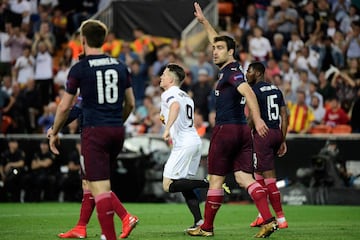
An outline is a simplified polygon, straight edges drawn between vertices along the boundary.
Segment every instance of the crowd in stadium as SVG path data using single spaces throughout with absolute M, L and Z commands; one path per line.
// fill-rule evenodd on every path
M 220 19 L 219 30 L 234 37 L 238 45 L 238 57 L 245 71 L 251 61 L 260 61 L 267 65 L 266 79 L 283 90 L 289 109 L 290 118 L 289 133 L 311 133 L 316 125 L 320 125 L 330 132 L 336 125 L 351 126 L 345 131 L 360 132 L 359 110 L 360 60 L 360 17 L 358 7 L 349 0 L 331 1 L 332 0 L 304 1 L 272 0 L 274 1 L 243 1 L 243 5 L 232 4 L 232 11 L 220 11 Z M 56 107 L 65 88 L 66 79 L 69 68 L 77 61 L 82 49 L 77 29 L 81 21 L 92 16 L 99 9 L 99 1 L 75 1 L 74 6 L 64 1 L 1 1 L 1 45 L 0 68 L 2 90 L 0 100 L 2 124 L 1 131 L 5 133 L 43 133 L 52 124 Z M 140 27 L 133 30 L 134 41 L 125 41 L 110 32 L 102 50 L 125 62 L 131 70 L 137 109 L 128 121 L 128 132 L 137 134 L 148 133 L 161 133 L 162 125 L 158 117 L 160 92 L 159 76 L 163 67 L 170 62 L 175 62 L 185 66 L 188 74 L 182 86 L 194 99 L 197 110 L 197 124 L 200 134 L 204 136 L 207 128 L 211 128 L 213 113 L 212 91 L 217 78 L 216 66 L 212 64 L 211 45 L 199 51 L 183 44 L 177 39 L 155 41 L 153 37 L 143 32 Z M 75 122 L 64 129 L 64 133 L 75 133 L 79 131 L 78 123 Z

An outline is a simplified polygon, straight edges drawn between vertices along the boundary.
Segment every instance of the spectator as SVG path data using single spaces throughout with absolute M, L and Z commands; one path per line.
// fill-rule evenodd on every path
M 169 63 L 169 58 L 168 60 L 169 54 L 169 46 L 167 45 L 163 45 L 159 47 L 158 48 L 156 51 L 156 59 L 151 66 L 149 70 L 151 75 L 161 75 L 163 70 L 168 63 Z
M 334 38 L 335 34 L 338 30 L 336 21 L 334 20 L 336 19 L 330 18 L 328 22 L 328 25 L 326 31 L 324 33 L 323 37 L 325 36 L 329 36 L 333 38 Z
M 319 101 L 319 105 L 324 106 L 324 103 L 323 96 L 317 91 L 318 87 L 316 83 L 312 82 L 310 82 L 309 85 L 309 92 L 306 98 L 306 103 L 307 105 L 311 105 L 312 100 L 313 96 L 315 96 L 317 97 Z
M 323 38 L 323 42 L 324 46 L 320 47 L 319 58 L 318 70 L 325 71 L 329 69 L 331 65 L 335 66 L 339 68 L 343 68 L 344 66 L 344 59 L 343 54 L 342 54 L 340 49 L 337 48 L 337 46 L 332 44 L 332 38 L 329 36 L 327 36 Z
M 80 33 L 81 32 L 77 31 L 71 36 L 73 37 L 69 40 L 68 45 L 69 48 L 72 49 L 72 56 L 73 60 L 77 61 L 79 59 L 79 55 L 83 52 L 83 48 L 81 43 L 80 40 Z
M 52 18 L 49 10 L 47 6 L 46 8 L 43 4 L 40 4 L 38 7 L 38 15 L 37 17 L 33 17 L 32 24 L 32 29 L 31 33 L 34 33 L 39 32 L 41 27 L 40 27 L 42 23 L 46 22 L 49 24 L 50 32 L 53 32 Z
M 61 49 L 62 45 L 67 42 L 67 28 L 66 30 L 67 24 L 67 18 L 64 14 L 61 8 L 57 7 L 55 7 L 53 11 L 52 21 L 53 29 L 51 32 L 54 34 L 56 45 L 56 49 Z
M 348 34 L 346 39 L 346 43 L 344 47 L 344 50 L 348 59 L 354 58 L 359 59 L 360 57 L 360 20 L 352 22 L 352 31 Z
M 0 177 L 4 184 L 4 187 L 7 200 L 14 202 L 20 202 L 21 180 L 25 171 L 25 152 L 21 149 L 19 147 L 18 141 L 14 139 L 8 139 L 8 149 L 1 153 L 0 168 Z
M 346 15 L 349 10 L 350 6 L 350 1 L 346 0 L 337 0 L 339 1 L 334 1 L 331 11 L 333 15 L 334 15 L 337 22 L 340 22 Z
M 298 89 L 302 89 L 300 90 L 305 91 L 306 95 L 309 95 L 310 84 L 310 80 L 308 76 L 308 72 L 305 70 L 300 70 L 298 73 L 299 77 L 297 82 L 294 81 L 290 84 L 292 84 L 292 88 L 295 93 Z
M 249 23 L 249 19 L 253 18 L 257 23 L 258 21 L 257 9 L 255 5 L 256 4 L 249 4 L 246 9 L 246 14 L 240 18 L 240 20 L 238 26 L 239 28 L 244 30 L 246 31 L 251 30 L 251 27 Z
M 202 114 L 201 114 L 197 111 L 195 111 L 194 114 L 194 126 L 197 132 L 200 137 L 204 137 L 206 133 L 207 125 L 208 125 L 204 120 Z
M 26 33 L 19 28 L 21 27 L 16 27 L 10 28 L 10 32 L 9 39 L 5 42 L 5 46 L 11 47 L 10 48 L 11 58 L 11 62 L 15 62 L 17 58 L 18 58 L 22 55 L 24 46 L 29 45 L 31 45 L 31 40 L 26 37 Z
M 306 41 L 309 37 L 311 34 L 318 35 L 319 33 L 321 28 L 321 24 L 319 15 L 315 8 L 314 2 L 312 1 L 307 1 L 306 5 L 304 7 L 303 11 L 300 15 L 299 24 L 300 35 L 303 40 Z
M 276 30 L 277 26 L 276 23 L 274 19 L 275 13 L 275 7 L 271 5 L 270 5 L 266 7 L 266 12 L 262 21 L 259 17 L 258 21 L 258 25 L 263 29 L 265 33 L 268 32 L 269 28 L 269 25 L 273 25 Z
M 59 66 L 59 68 L 54 78 L 54 87 L 57 91 L 60 87 L 65 87 L 67 79 L 68 74 L 70 69 L 70 66 L 65 63 L 67 62 L 63 61 L 60 61 Z
M 165 129 L 165 127 L 163 123 L 159 117 L 160 112 L 158 109 L 154 109 L 149 113 L 150 119 L 149 119 L 150 121 L 146 124 L 148 124 L 147 133 L 151 134 L 155 134 L 162 135 Z
M 320 24 L 320 30 L 324 33 L 326 33 L 326 31 L 328 28 L 328 23 L 330 19 L 331 15 L 331 10 L 330 12 L 329 4 L 327 0 L 318 0 L 317 3 L 317 11 L 319 16 Z
M 80 0 L 80 1 L 77 5 L 77 7 L 74 14 L 72 16 L 73 23 L 74 29 L 78 29 L 80 26 L 81 22 L 82 22 L 88 19 L 97 12 L 98 4 L 98 0 Z
M 135 111 L 136 117 L 137 117 L 139 122 L 141 122 L 148 116 L 152 109 L 156 108 L 155 107 L 152 100 L 152 97 L 148 96 L 145 96 L 141 105 L 137 107 Z
M 281 61 L 279 65 L 280 69 L 280 74 L 284 82 L 289 82 L 291 85 L 291 83 L 293 80 L 293 79 L 297 78 L 297 77 L 292 67 L 291 66 L 289 61 L 283 60 L 285 61 Z
M 25 88 L 21 91 L 21 95 L 23 95 L 22 99 L 24 99 L 24 104 L 25 102 L 26 109 L 23 113 L 24 116 L 25 114 L 25 119 L 29 119 L 26 122 L 26 132 L 28 133 L 32 133 L 36 132 L 37 126 L 37 122 L 36 120 L 38 116 L 41 111 L 41 100 L 39 95 L 35 88 L 35 80 L 33 79 L 29 79 L 26 84 Z
M 297 52 L 303 48 L 304 46 L 304 44 L 303 39 L 302 41 L 299 34 L 297 31 L 293 31 L 291 34 L 291 39 L 288 41 L 287 46 L 287 50 L 289 53 L 289 59 L 292 63 L 296 58 Z
M 333 39 L 333 44 L 339 49 L 340 49 L 345 59 L 346 55 L 346 52 L 344 50 L 346 46 L 345 36 L 341 32 L 337 30 L 334 34 Z M 346 61 L 345 62 L 346 64 Z
M 148 81 L 148 69 L 146 65 L 139 60 L 137 59 L 131 62 L 129 66 L 131 71 L 130 71 L 132 79 L 132 87 L 134 92 L 135 100 L 136 107 L 138 107 L 142 104 L 145 97 L 145 88 Z
M 26 131 L 26 123 L 28 120 L 27 115 L 23 113 L 26 112 L 26 102 L 21 93 L 20 83 L 15 82 L 12 86 L 13 91 L 12 92 L 12 96 L 14 99 L 14 103 L 10 109 L 8 113 L 8 114 L 12 119 L 12 123 L 8 130 L 9 133 L 25 133 Z
M 314 114 L 312 110 L 309 106 L 307 106 L 305 101 L 306 97 L 306 92 L 300 89 L 297 92 L 297 100 L 295 104 L 291 104 L 289 108 L 289 127 L 288 131 L 291 133 L 303 133 L 301 134 L 307 133 L 312 126 L 314 119 Z
M 129 65 L 135 60 L 142 61 L 139 56 L 138 54 L 137 54 L 132 50 L 130 42 L 126 41 L 123 41 L 120 54 L 119 55 L 119 60 L 120 60 L 126 64 Z
M 48 49 L 47 45 L 45 41 L 40 40 L 34 48 L 36 49 L 35 54 L 35 73 L 34 77 L 36 84 L 36 88 L 41 97 L 41 101 L 42 105 L 47 105 L 53 98 L 53 59 Z
M 10 9 L 12 12 L 21 16 L 21 28 L 27 31 L 29 30 L 30 18 L 30 13 L 31 7 L 30 3 L 26 0 L 12 0 L 14 1 L 9 1 L 10 7 Z
M 346 74 L 355 82 L 355 86 L 358 90 L 360 87 L 360 60 L 354 58 L 349 60 L 349 66 L 344 72 L 344 74 Z
M 145 89 L 145 96 L 149 96 L 153 98 L 152 100 L 156 106 L 160 107 L 160 99 L 159 95 L 162 91 L 159 85 L 160 81 L 160 76 L 156 75 L 154 76 L 150 76 L 150 83 Z
M 33 56 L 31 54 L 31 47 L 29 46 L 25 46 L 23 50 L 23 55 L 18 58 L 15 63 L 13 70 L 13 78 L 22 86 L 20 87 L 25 87 L 26 84 L 29 79 L 33 79 L 34 77 L 34 70 L 35 60 Z
M 36 151 L 32 159 L 30 166 L 30 171 L 24 176 L 22 185 L 24 186 L 25 194 L 25 202 L 38 202 L 43 200 L 46 201 L 53 201 L 58 199 L 57 193 L 56 182 L 56 175 L 59 173 L 54 162 L 55 161 L 55 157 L 50 151 L 47 139 L 40 142 L 40 150 Z
M 62 62 L 64 62 L 67 67 L 70 67 L 74 65 L 77 61 L 77 59 L 74 59 L 73 56 L 73 49 L 68 46 L 66 46 L 63 51 L 63 55 L 61 57 L 59 61 Z
M 308 72 L 308 76 L 310 80 L 316 82 L 318 81 L 316 77 L 317 70 L 319 58 L 319 54 L 307 46 L 297 52 L 297 55 L 294 64 L 294 69 L 298 71 L 303 70 L 307 71 Z
M 271 2 L 270 0 L 255 0 L 254 3 L 255 9 L 256 7 L 257 25 L 259 25 L 265 32 L 266 30 L 266 26 L 268 13 Z
M 63 163 L 60 168 L 60 174 L 57 182 L 60 193 L 64 193 L 59 195 L 60 201 L 64 200 L 65 201 L 74 201 L 79 202 L 82 198 L 82 190 L 80 172 L 81 146 L 80 141 L 76 141 L 75 149 L 71 151 L 68 155 L 63 161 Z
M 105 41 L 102 47 L 102 50 L 106 53 L 115 58 L 118 58 L 120 54 L 121 50 L 121 46 L 122 44 L 121 40 L 117 38 L 114 32 L 110 31 L 107 36 Z
M 145 34 L 145 32 L 142 28 L 138 27 L 137 27 L 133 29 L 133 35 L 135 39 L 132 44 L 132 48 L 136 54 L 140 56 L 140 58 L 144 60 L 146 64 L 151 65 L 152 65 L 155 60 L 154 54 L 156 51 L 155 46 L 150 35 Z
M 267 59 L 272 58 L 272 50 L 271 45 L 269 39 L 268 39 L 263 36 L 263 32 L 261 28 L 256 26 L 253 30 L 253 37 L 250 38 L 249 43 L 249 53 L 251 54 L 253 62 L 254 61 L 258 61 L 262 62 L 266 67 L 267 63 Z
M 272 54 L 274 59 L 278 62 L 280 62 L 281 58 L 282 58 L 283 54 L 288 54 L 287 49 L 284 44 L 284 38 L 282 34 L 280 33 L 276 33 L 273 38 L 274 40 L 274 44 L 272 47 Z
M 326 105 L 327 101 L 336 96 L 336 92 L 335 88 L 332 87 L 330 81 L 327 80 L 325 76 L 325 72 L 323 71 L 321 71 L 318 76 L 318 78 L 319 82 L 317 91 L 323 96 L 324 102 Z
M 3 31 L 0 27 L 0 77 L 2 77 L 5 75 L 9 75 L 11 74 L 12 60 L 11 49 L 8 41 L 12 32 L 12 26 L 10 22 L 4 24 L 4 29 Z
M 274 83 L 274 77 L 278 75 L 280 75 L 281 71 L 277 62 L 274 58 L 270 58 L 267 65 L 265 75 L 265 81 L 272 83 Z
M 334 98 L 330 100 L 329 108 L 326 111 L 325 115 L 323 119 L 323 123 L 325 124 L 333 127 L 340 124 L 349 124 L 350 119 L 346 112 L 342 109 L 338 98 L 336 97 L 334 97 Z
M 352 31 L 351 24 L 353 22 L 358 21 L 360 20 L 360 16 L 358 10 L 358 8 L 353 4 L 352 6 L 351 4 L 349 11 L 342 19 L 339 26 L 339 30 L 345 34 L 347 34 L 351 32 Z
M 12 89 L 13 91 L 12 87 L 13 83 L 11 75 L 4 75 L 2 78 L 2 80 L 1 89 L 9 95 L 9 96 L 12 95 Z
M 0 128 L 0 132 L 5 134 L 8 127 L 8 123 L 5 127 L 5 123 L 3 126 L 2 124 L 4 115 L 8 114 L 8 112 L 11 108 L 15 102 L 15 99 L 11 96 L 1 89 L 0 90 Z
M 336 69 L 331 81 L 331 85 L 334 89 L 335 87 L 336 94 L 342 106 L 346 112 L 348 112 L 351 106 L 351 102 L 353 101 L 356 96 L 356 84 L 355 82 L 346 72 Z
M 199 51 L 196 55 L 197 57 L 197 61 L 195 64 L 191 65 L 190 66 L 191 73 L 192 79 L 192 84 L 195 84 L 198 80 L 198 74 L 200 69 L 205 69 L 207 72 L 209 77 L 212 78 L 214 75 L 214 71 L 215 73 L 213 66 L 207 61 L 208 57 L 208 56 L 207 52 L 203 51 Z
M 203 121 L 207 121 L 208 120 L 209 108 L 209 102 L 210 96 L 212 92 L 212 79 L 209 75 L 206 69 L 200 69 L 198 72 L 198 82 L 192 85 L 190 89 L 189 96 L 193 99 L 194 103 L 195 111 L 202 116 Z
M 49 22 L 42 22 L 40 25 L 40 29 L 39 31 L 34 33 L 33 41 L 34 39 L 33 48 L 33 52 L 35 52 L 39 42 L 41 42 L 40 41 L 45 43 L 50 54 L 54 53 L 55 48 L 56 44 L 56 39 L 54 35 L 51 31 Z
M 289 0 L 280 0 L 280 10 L 276 12 L 275 16 L 274 20 L 275 19 L 277 27 L 278 32 L 282 33 L 284 36 L 286 44 L 290 38 L 291 33 L 295 30 L 297 29 L 298 16 L 298 12 L 293 8 L 289 6 Z
M 313 124 L 317 125 L 322 123 L 325 115 L 325 109 L 321 103 L 319 97 L 320 96 L 314 95 L 311 98 L 311 102 L 310 107 L 311 107 L 314 114 L 314 119 Z
M 47 132 L 47 129 L 51 128 L 54 122 L 56 110 L 57 106 L 55 102 L 50 102 L 49 104 L 44 106 L 43 113 L 39 118 L 38 121 L 38 125 L 41 129 L 42 134 Z

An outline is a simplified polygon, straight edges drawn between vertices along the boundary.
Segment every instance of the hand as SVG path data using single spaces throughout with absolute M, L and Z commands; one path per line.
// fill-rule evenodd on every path
M 165 118 L 161 113 L 160 117 L 160 121 L 163 122 L 161 123 L 165 125 Z
M 170 134 L 169 130 L 165 130 L 162 136 L 165 141 L 168 141 L 170 138 Z
M 264 119 L 260 119 L 255 122 L 255 127 L 258 134 L 263 138 L 266 136 L 269 130 L 267 126 L 263 120 Z
M 50 134 L 49 137 L 49 143 L 50 149 L 54 154 L 59 155 L 59 151 L 56 146 L 60 144 L 60 139 L 58 135 Z
M 51 126 L 47 131 L 46 135 L 48 139 L 50 139 L 50 135 L 51 136 L 53 132 L 53 128 Z
M 195 10 L 194 14 L 197 19 L 200 23 L 203 23 L 206 19 L 199 4 L 200 3 L 195 2 L 194 5 Z
M 278 156 L 280 157 L 284 156 L 287 151 L 287 147 L 286 142 L 283 142 L 280 147 L 277 153 Z

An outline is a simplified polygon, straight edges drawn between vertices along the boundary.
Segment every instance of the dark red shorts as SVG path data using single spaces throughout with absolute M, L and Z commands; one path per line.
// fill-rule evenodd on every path
M 81 138 L 81 150 L 84 160 L 84 178 L 90 181 L 94 181 L 105 180 L 110 179 L 110 172 L 111 166 L 114 166 L 116 159 L 122 148 L 124 143 L 125 131 L 124 127 L 87 127 L 83 128 Z
M 230 173 L 238 171 L 243 171 L 248 173 L 252 173 L 254 169 L 253 165 L 252 154 L 252 141 L 251 130 L 247 124 L 226 124 L 224 125 L 218 125 L 214 127 L 212 135 L 210 144 L 210 148 L 208 156 L 208 173 L 215 175 L 224 176 Z
M 253 136 L 253 140 L 254 156 L 254 161 L 255 171 L 260 172 L 271 170 L 275 169 L 274 161 L 278 150 L 281 145 L 282 141 L 282 133 L 280 129 L 269 129 L 268 135 L 264 138 L 262 138 L 255 132 Z

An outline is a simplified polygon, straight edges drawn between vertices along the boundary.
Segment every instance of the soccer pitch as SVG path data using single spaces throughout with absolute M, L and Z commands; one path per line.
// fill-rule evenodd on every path
M 23 204 L 4 203 L 0 205 L 0 240 L 45 240 L 58 239 L 57 234 L 68 230 L 74 226 L 78 219 L 80 203 L 27 203 Z M 269 239 L 284 240 L 360 240 L 360 206 L 283 206 L 290 228 L 280 230 L 271 235 Z M 199 239 L 201 237 L 191 237 L 183 233 L 185 228 L 192 225 L 192 219 L 185 204 L 165 203 L 124 203 L 127 209 L 140 218 L 140 222 L 128 239 L 155 240 L 161 239 L 172 240 Z M 227 203 L 222 206 L 215 220 L 215 234 L 213 238 L 218 240 L 239 239 L 253 239 L 259 228 L 249 228 L 250 223 L 255 217 L 257 213 L 254 204 L 244 205 Z M 100 229 L 95 212 L 88 226 L 88 239 L 100 239 Z M 119 236 L 121 229 L 121 222 L 115 217 L 116 231 Z

